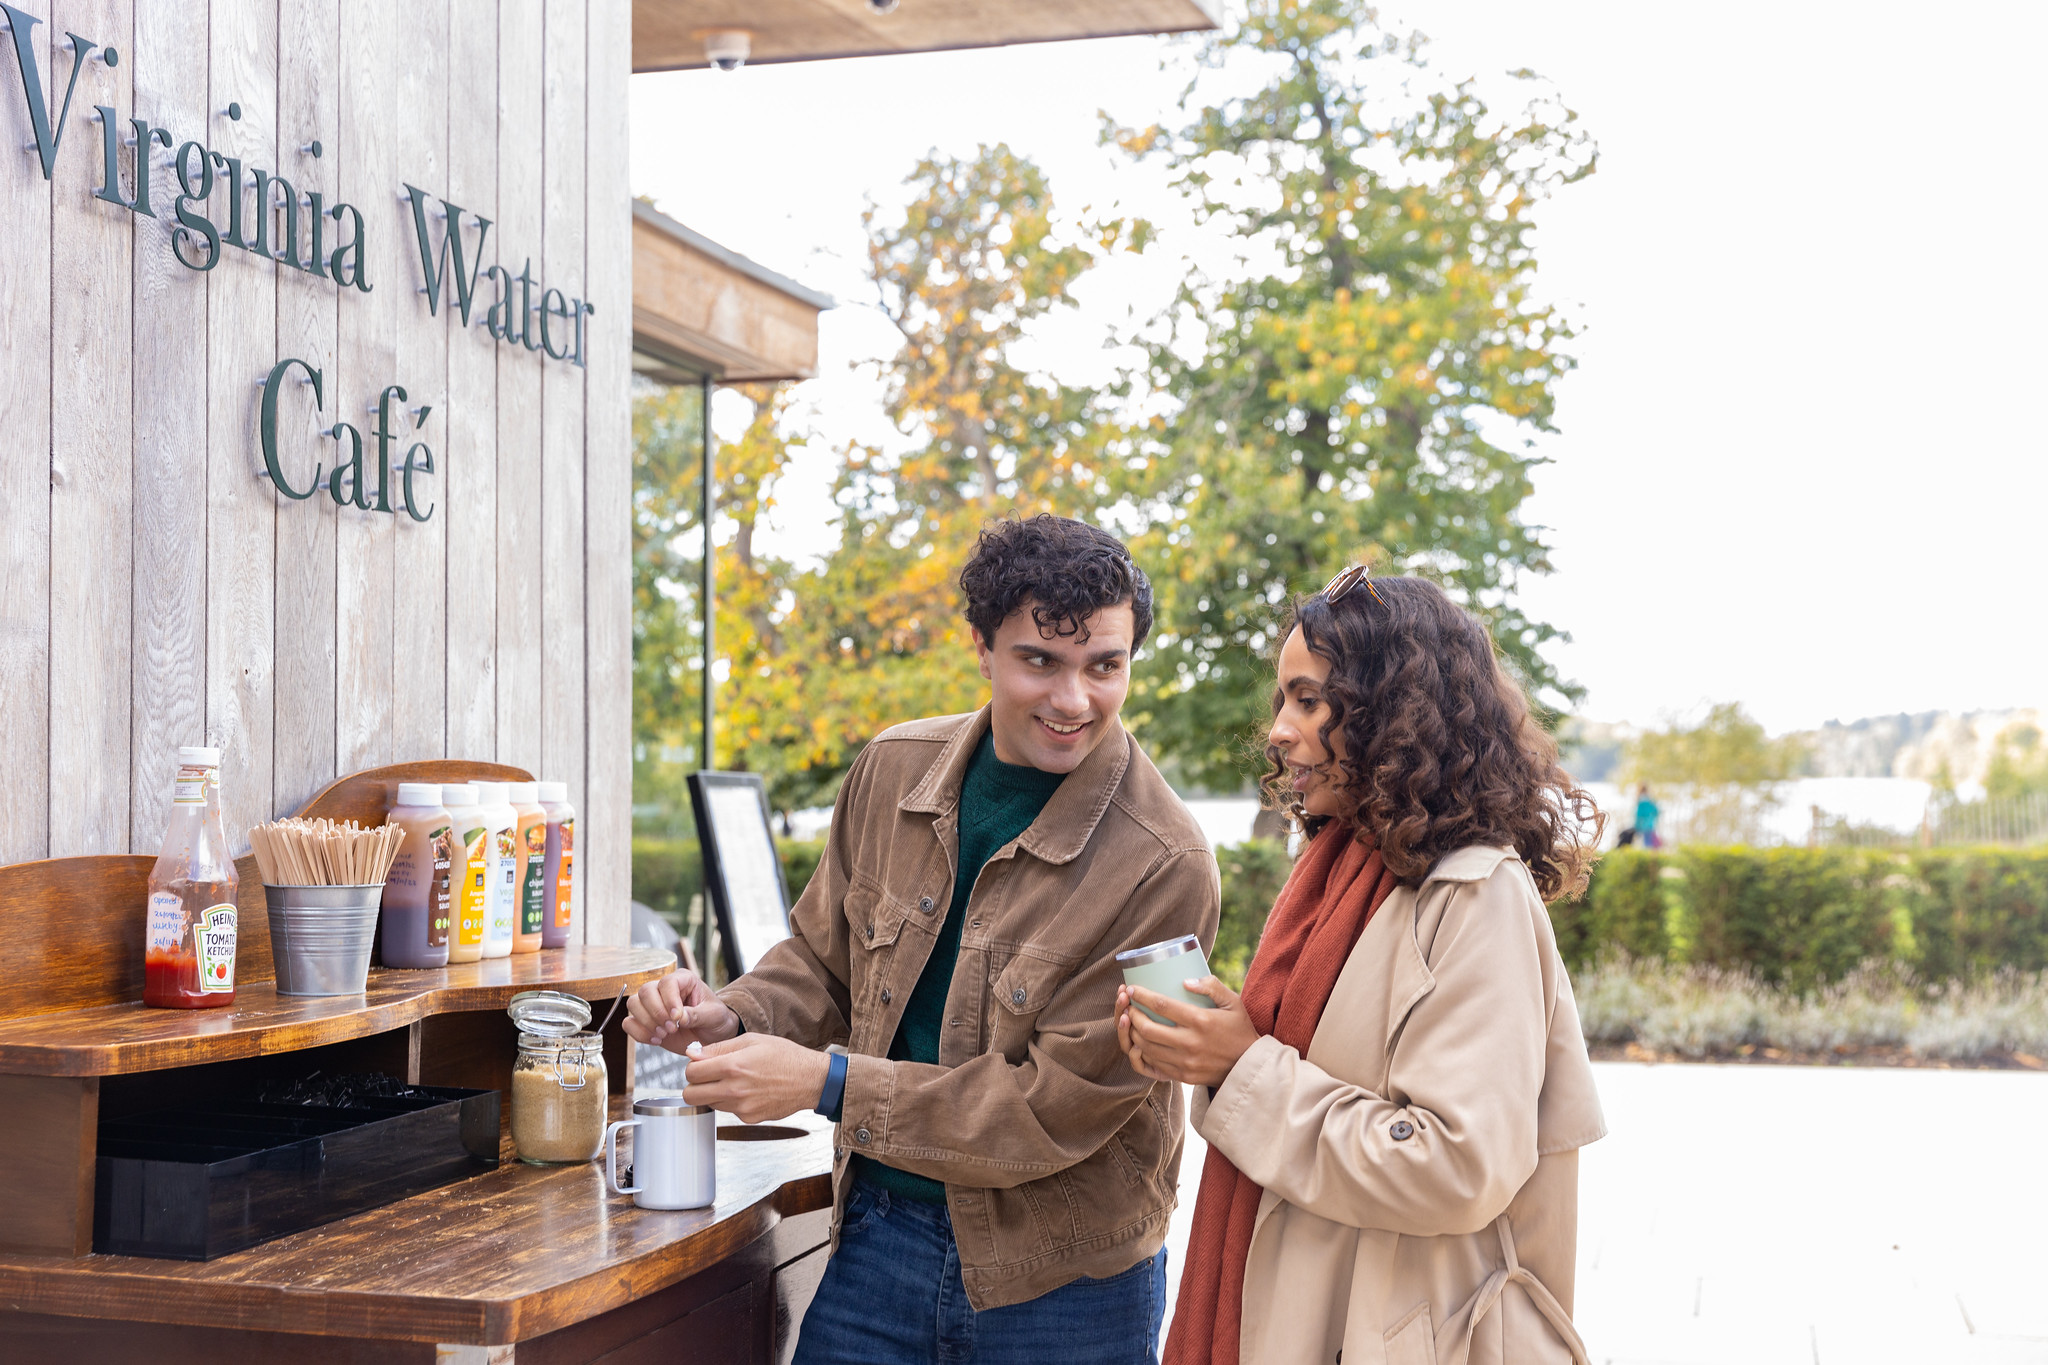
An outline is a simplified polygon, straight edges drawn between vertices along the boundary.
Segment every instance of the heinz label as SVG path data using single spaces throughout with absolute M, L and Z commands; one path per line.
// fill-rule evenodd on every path
M 223 903 L 208 908 L 201 913 L 193 927 L 199 967 L 200 988 L 203 993 L 233 992 L 235 988 L 234 967 L 237 931 L 237 908 L 232 904 Z

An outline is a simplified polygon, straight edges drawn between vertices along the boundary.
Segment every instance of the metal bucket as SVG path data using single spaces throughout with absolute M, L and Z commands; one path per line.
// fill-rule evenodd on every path
M 265 890 L 277 991 L 284 995 L 325 996 L 364 993 L 384 886 L 265 886 Z

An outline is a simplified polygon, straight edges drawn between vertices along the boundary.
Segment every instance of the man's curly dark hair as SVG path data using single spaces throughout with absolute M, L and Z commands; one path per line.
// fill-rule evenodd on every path
M 1378 598 L 1361 582 L 1333 604 L 1321 593 L 1297 600 L 1281 642 L 1298 626 L 1309 649 L 1331 665 L 1320 693 L 1329 711 L 1318 732 L 1326 751 L 1340 726 L 1346 756 L 1325 765 L 1350 811 L 1347 820 L 1377 842 L 1387 866 L 1404 883 L 1417 885 L 1441 856 L 1466 845 L 1512 846 L 1526 864 L 1546 902 L 1584 889 L 1603 819 L 1590 797 L 1559 764 L 1556 743 L 1535 721 L 1520 687 L 1502 670 L 1485 627 L 1430 581 L 1404 577 L 1371 579 Z M 1327 819 L 1306 816 L 1277 748 L 1268 744 L 1264 754 L 1273 767 L 1263 782 L 1270 799 L 1313 834 Z M 1275 714 L 1284 699 L 1276 690 Z
M 1096 612 L 1128 601 L 1134 616 L 1133 652 L 1146 640 L 1152 621 L 1153 596 L 1150 582 L 1119 539 L 1087 522 L 1041 513 L 1026 519 L 1007 519 L 983 528 L 975 551 L 958 576 L 969 624 L 990 644 L 1002 623 L 1030 603 L 1034 622 L 1043 638 L 1075 635 L 1084 644 L 1089 637 L 1088 621 Z

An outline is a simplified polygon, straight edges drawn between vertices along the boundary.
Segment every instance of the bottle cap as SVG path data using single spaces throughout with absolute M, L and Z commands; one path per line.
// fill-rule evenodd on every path
M 219 767 L 221 759 L 220 751 L 217 747 L 183 746 L 178 749 L 178 759 L 181 766 Z
M 532 805 L 537 803 L 537 784 L 532 782 L 506 784 L 506 799 L 514 805 Z
M 469 784 L 445 784 L 440 787 L 441 799 L 446 807 L 468 807 L 478 804 L 479 798 L 477 788 Z
M 568 783 L 559 781 L 543 781 L 535 784 L 537 788 L 538 799 L 543 802 L 561 803 L 568 801 Z
M 506 799 L 506 784 L 501 782 L 478 781 L 470 784 L 476 790 L 478 803 L 484 805 L 502 805 Z
M 404 806 L 415 806 L 438 807 L 442 805 L 442 787 L 435 783 L 401 782 L 398 789 L 397 804 Z

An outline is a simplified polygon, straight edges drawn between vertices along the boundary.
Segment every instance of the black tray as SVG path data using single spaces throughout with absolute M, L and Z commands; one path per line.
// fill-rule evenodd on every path
M 363 1097 L 346 1107 L 229 1100 L 194 1108 L 156 1111 L 101 1123 L 98 1131 L 93 1248 L 101 1252 L 203 1261 L 451 1183 L 499 1162 L 499 1092 L 411 1086 L 403 1096 Z

